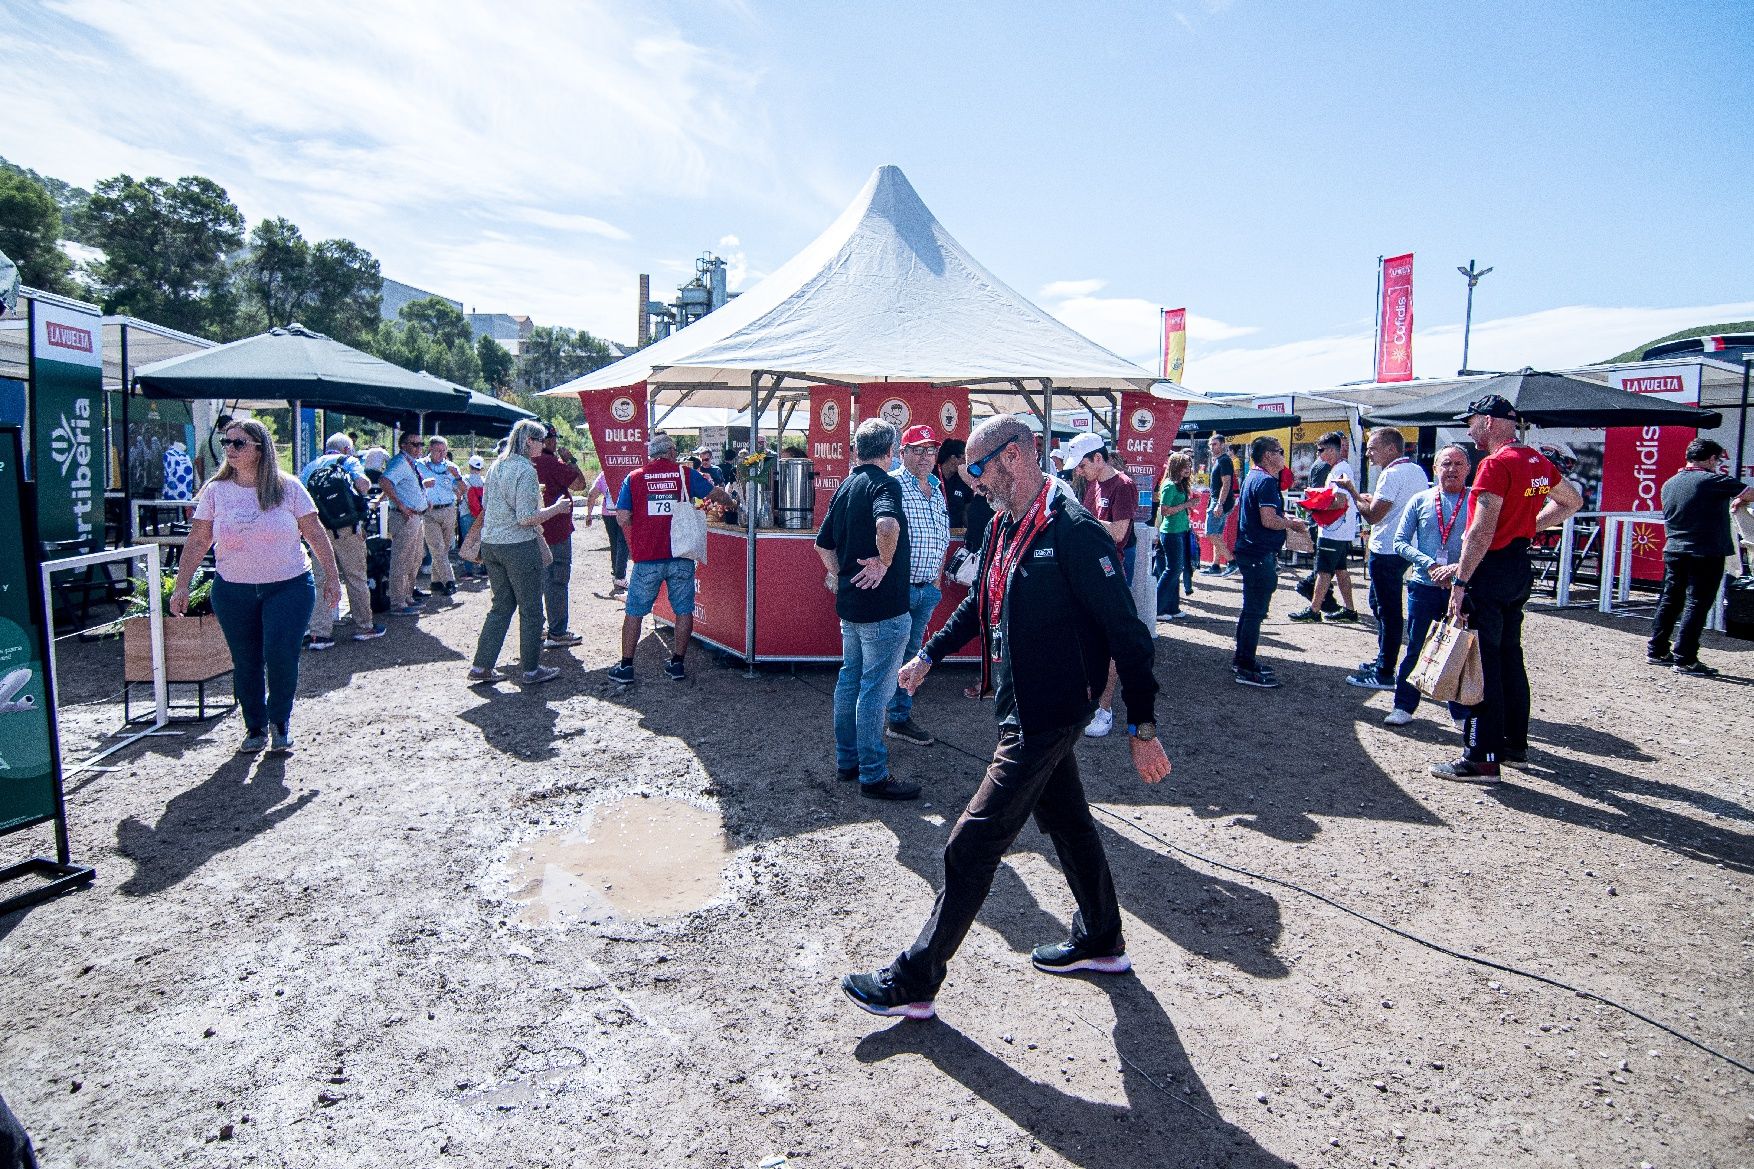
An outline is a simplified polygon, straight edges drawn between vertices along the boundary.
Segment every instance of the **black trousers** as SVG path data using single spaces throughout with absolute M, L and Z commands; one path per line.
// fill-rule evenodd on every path
M 1370 605 L 1378 623 L 1378 650 L 1375 667 L 1380 680 L 1389 681 L 1395 680 L 1404 631 L 1404 578 L 1409 565 L 1399 554 L 1370 553 L 1367 560 Z
M 1522 632 L 1524 608 L 1531 591 L 1533 578 L 1527 551 L 1528 541 L 1518 540 L 1499 550 L 1487 553 L 1472 575 L 1467 600 L 1468 623 L 1478 636 L 1484 686 L 1483 701 L 1472 708 L 1464 726 L 1465 757 L 1472 762 L 1498 762 L 1504 749 L 1524 750 L 1527 746 L 1531 703 L 1530 687 L 1523 657 Z
M 1110 869 L 1080 781 L 1074 750 L 1083 733 L 1081 725 L 1031 736 L 1003 728 L 986 776 L 952 831 L 944 851 L 945 879 L 931 914 L 913 945 L 899 956 L 889 970 L 895 987 L 917 1002 L 933 998 L 946 976 L 948 963 L 964 939 L 988 893 L 1000 862 L 1033 812 L 1038 827 L 1050 837 L 1078 907 L 1073 926 L 1073 937 L 1105 952 L 1118 952 L 1123 946 L 1120 915 Z
M 1674 656 L 1679 662 L 1691 663 L 1696 661 L 1702 632 L 1724 576 L 1725 557 L 1684 554 L 1666 555 L 1664 581 L 1648 649 L 1653 655 L 1667 652 L 1679 618 L 1679 632 L 1673 643 Z

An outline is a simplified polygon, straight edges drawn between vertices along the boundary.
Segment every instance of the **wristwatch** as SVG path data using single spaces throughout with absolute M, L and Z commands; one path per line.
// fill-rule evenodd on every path
M 1129 735 L 1143 741 L 1151 741 L 1157 739 L 1157 729 L 1154 721 L 1137 724 L 1129 724 L 1127 728 Z

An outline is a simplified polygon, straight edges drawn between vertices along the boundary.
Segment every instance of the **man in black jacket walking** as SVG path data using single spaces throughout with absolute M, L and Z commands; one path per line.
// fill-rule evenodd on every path
M 997 866 L 1033 811 L 1038 827 L 1052 839 L 1078 906 L 1070 940 L 1036 947 L 1031 961 L 1046 973 L 1120 973 L 1130 969 L 1112 877 L 1078 774 L 1074 750 L 1106 684 L 1110 658 L 1118 670 L 1134 765 L 1145 783 L 1160 782 L 1171 766 L 1155 734 L 1152 642 L 1136 613 L 1110 533 L 1035 462 L 1032 432 L 1013 416 L 988 421 L 969 438 L 964 475 L 1001 515 L 983 547 L 977 582 L 947 623 L 900 672 L 899 683 L 913 693 L 935 663 L 979 635 L 982 648 L 982 690 L 993 690 L 1001 734 L 991 765 L 945 847 L 945 884 L 917 941 L 884 970 L 845 976 L 841 988 L 858 1006 L 875 1014 L 925 1020 L 934 1014 L 933 998 L 990 888 Z

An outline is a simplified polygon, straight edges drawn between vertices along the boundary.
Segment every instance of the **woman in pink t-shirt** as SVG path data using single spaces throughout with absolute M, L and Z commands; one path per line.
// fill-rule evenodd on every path
M 246 735 L 238 752 L 252 754 L 268 745 L 275 754 L 291 751 L 290 716 L 297 685 L 301 641 L 313 608 L 316 593 L 303 545 L 309 543 L 324 571 L 323 605 L 338 606 L 342 594 L 332 545 L 306 489 L 295 476 L 281 473 L 270 434 L 257 420 L 233 422 L 224 432 L 225 465 L 201 488 L 170 605 L 173 615 L 187 614 L 191 577 L 211 547 L 218 573 L 211 594 L 212 607 L 229 646 L 234 665 L 234 690 L 244 716 Z

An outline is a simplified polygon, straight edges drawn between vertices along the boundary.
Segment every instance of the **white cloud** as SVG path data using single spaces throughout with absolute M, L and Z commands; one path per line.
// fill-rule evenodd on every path
M 1496 370 L 1569 368 L 1601 360 L 1668 333 L 1697 325 L 1754 318 L 1754 301 L 1728 304 L 1666 308 L 1569 306 L 1516 316 L 1475 322 L 1470 341 L 1469 364 L 1473 369 Z M 1373 334 L 1362 331 L 1259 348 L 1231 348 L 1210 352 L 1190 350 L 1186 382 L 1192 389 L 1273 393 L 1327 388 L 1371 376 Z M 1414 330 L 1414 372 L 1420 376 L 1445 376 L 1461 367 L 1462 327 L 1455 323 Z
M 1038 296 L 1041 307 L 1074 329 L 1112 351 L 1150 370 L 1159 366 L 1161 310 L 1166 306 L 1139 298 L 1101 297 L 1094 295 L 1107 285 L 1105 280 L 1061 280 L 1044 285 Z M 1256 333 L 1257 327 L 1235 325 L 1190 313 L 1186 321 L 1190 343 L 1223 341 Z
M 556 212 L 538 208 L 525 207 L 512 209 L 504 213 L 504 218 L 564 232 L 595 235 L 612 240 L 626 241 L 632 238 L 626 231 L 601 219 L 589 216 Z
M 1040 289 L 1038 296 L 1042 301 L 1090 297 L 1105 287 L 1108 281 L 1100 279 L 1084 279 L 1080 280 L 1065 280 L 1050 282 Z

